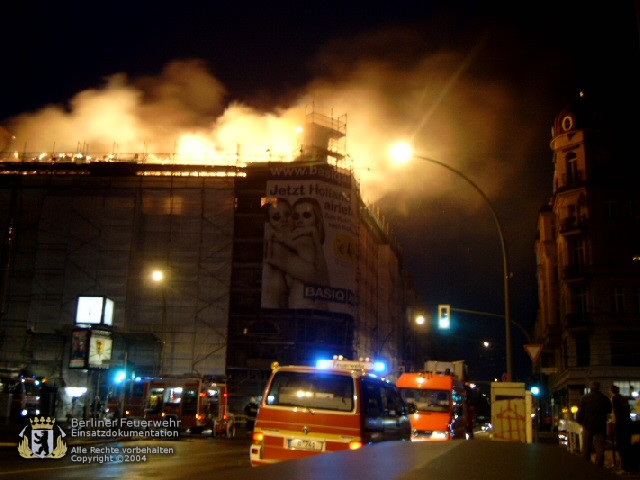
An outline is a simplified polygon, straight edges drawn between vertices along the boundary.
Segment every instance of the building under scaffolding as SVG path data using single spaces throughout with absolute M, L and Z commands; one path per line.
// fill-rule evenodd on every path
M 408 362 L 402 267 L 397 247 L 390 232 L 362 202 L 356 181 L 344 158 L 345 119 L 324 118 L 315 113 L 308 117 L 305 146 L 292 162 L 255 162 L 221 166 L 112 161 L 87 161 L 104 155 L 83 156 L 62 161 L 23 154 L 19 161 L 3 162 L 0 167 L 0 201 L 2 205 L 2 316 L 0 320 L 0 368 L 27 368 L 36 375 L 50 378 L 58 387 L 86 387 L 88 396 L 108 392 L 116 368 L 141 376 L 192 374 L 226 378 L 236 410 L 251 396 L 260 396 L 272 362 L 310 364 L 318 357 L 340 354 L 350 358 L 383 356 L 392 364 L 392 374 Z M 322 284 L 304 280 L 299 298 L 275 307 L 265 301 L 267 211 L 273 199 L 293 205 L 304 196 L 319 206 L 323 223 L 323 253 L 329 278 Z M 113 343 L 109 357 L 97 365 L 72 359 L 72 333 L 82 329 L 104 330 Z M 113 302 L 112 324 L 84 325 L 79 317 L 78 302 L 81 297 L 106 298 Z M 290 251 L 284 262 L 289 267 L 284 283 L 291 287 L 299 260 Z M 68 414 L 73 396 L 67 395 L 58 406 L 59 415 Z M 163 272 L 162 281 L 153 281 L 152 271 Z

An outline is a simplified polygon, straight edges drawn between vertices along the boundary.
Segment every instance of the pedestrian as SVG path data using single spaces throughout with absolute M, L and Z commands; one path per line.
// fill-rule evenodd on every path
M 604 457 L 608 415 L 612 412 L 612 404 L 610 399 L 600 391 L 600 382 L 593 380 L 589 383 L 589 392 L 581 397 L 577 414 L 576 420 L 582 427 L 582 457 L 590 462 L 592 451 L 595 451 L 595 462 L 597 466 L 604 467 Z
M 257 416 L 258 408 L 257 399 L 252 396 L 249 402 L 244 408 L 244 412 L 246 417 L 246 426 L 247 432 L 252 432 L 254 428 L 255 422 Z
M 635 471 L 638 465 L 634 465 L 635 461 L 632 456 L 631 448 L 631 427 L 630 406 L 627 399 L 620 394 L 619 386 L 611 385 L 611 398 L 613 413 L 614 436 L 615 446 L 619 453 L 621 469 L 625 472 Z
M 102 403 L 100 397 L 96 395 L 93 402 L 92 401 L 91 408 L 92 412 L 91 413 L 92 418 L 96 418 L 97 419 L 101 418 L 102 410 Z

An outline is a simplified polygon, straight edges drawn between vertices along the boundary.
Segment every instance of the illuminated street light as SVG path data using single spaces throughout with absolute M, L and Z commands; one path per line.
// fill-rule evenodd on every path
M 164 275 L 163 271 L 161 270 L 154 270 L 151 275 L 151 279 L 155 282 L 159 283 L 163 281 Z
M 503 228 L 496 211 L 493 205 L 485 193 L 476 183 L 463 173 L 447 164 L 431 158 L 415 154 L 411 146 L 405 143 L 398 143 L 392 147 L 391 154 L 394 160 L 399 163 L 406 163 L 415 158 L 416 159 L 436 164 L 454 173 L 464 180 L 477 191 L 488 206 L 494 219 L 498 233 L 502 250 L 503 262 L 504 309 L 505 327 L 506 361 L 506 381 L 512 381 L 513 377 L 512 343 L 511 336 L 511 316 L 510 293 L 510 272 L 506 245 Z

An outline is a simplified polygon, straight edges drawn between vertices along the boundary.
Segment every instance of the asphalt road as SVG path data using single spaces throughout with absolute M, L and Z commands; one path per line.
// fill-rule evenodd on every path
M 277 478 L 313 480 L 353 480 L 359 478 L 370 480 L 460 479 L 489 480 L 561 480 L 588 479 L 620 480 L 621 476 L 612 468 L 600 469 L 552 441 L 553 435 L 548 436 L 549 443 L 528 444 L 485 440 L 479 434 L 474 441 L 432 442 L 389 442 L 365 446 L 359 450 L 319 455 L 305 459 L 256 468 L 248 466 L 249 437 L 241 429 L 235 439 L 214 439 L 204 436 L 186 437 L 178 441 L 132 441 L 107 443 L 122 449 L 132 445 L 148 446 L 161 445 L 173 449 L 171 454 L 151 456 L 148 461 L 126 465 L 110 463 L 85 467 L 71 462 L 71 458 L 56 459 L 22 459 L 17 452 L 18 426 L 2 424 L 0 428 L 0 456 L 0 480 L 7 478 L 25 478 L 36 474 L 51 478 L 187 478 L 191 480 L 202 478 L 214 478 L 222 480 L 244 480 Z M 69 458 L 72 446 L 80 446 L 91 442 L 72 440 L 69 444 Z M 640 479 L 640 474 L 622 478 L 633 480 Z

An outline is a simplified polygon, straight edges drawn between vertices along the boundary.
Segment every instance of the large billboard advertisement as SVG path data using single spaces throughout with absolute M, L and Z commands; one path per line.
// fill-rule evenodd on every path
M 344 313 L 353 313 L 355 301 L 358 225 L 357 199 L 353 193 L 351 175 L 340 171 L 328 164 L 315 164 L 294 163 L 272 166 L 262 204 L 265 214 L 265 229 L 262 286 L 262 308 L 316 309 Z

